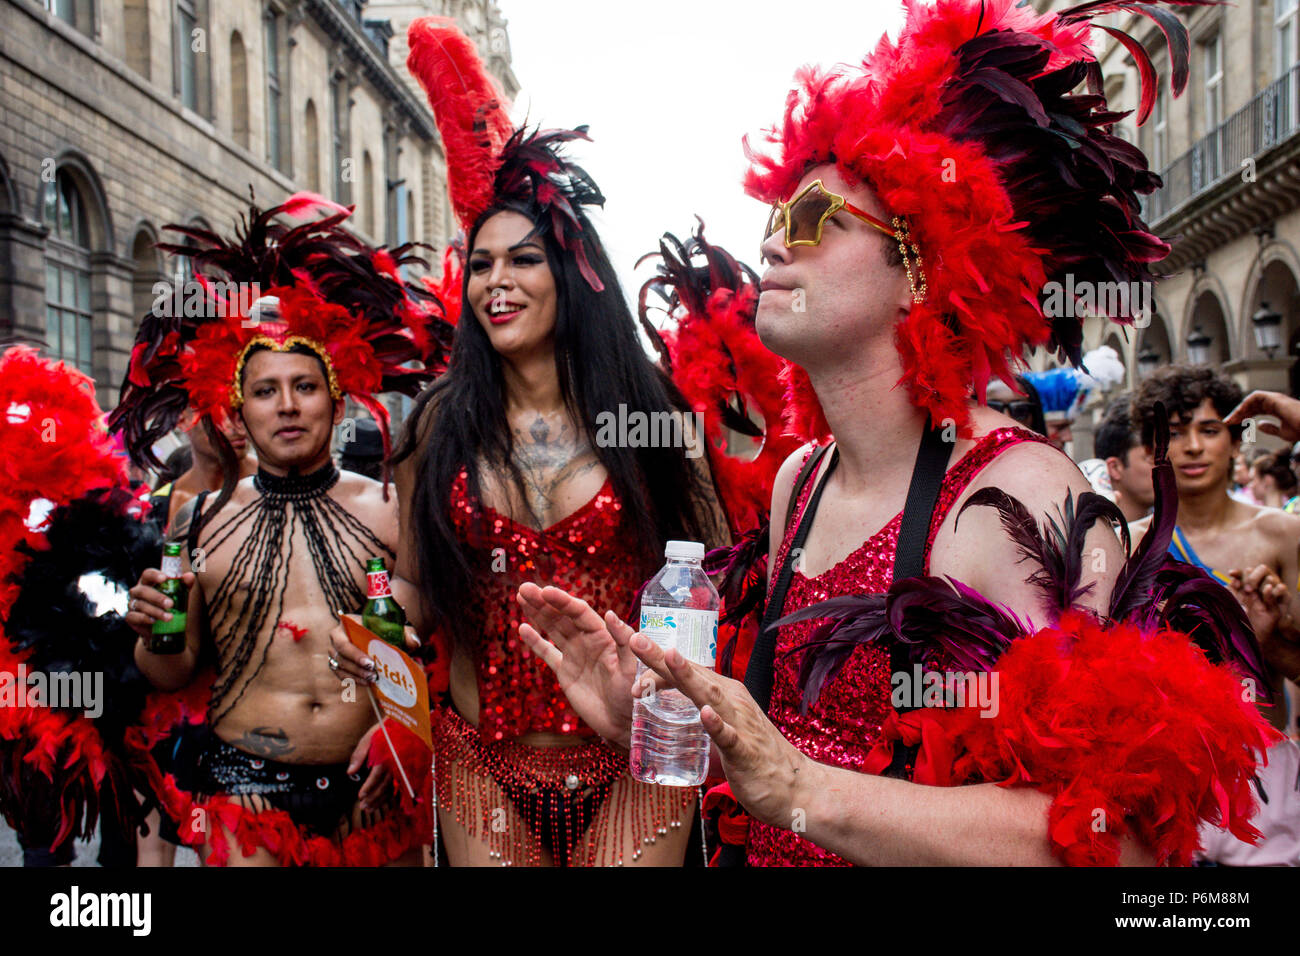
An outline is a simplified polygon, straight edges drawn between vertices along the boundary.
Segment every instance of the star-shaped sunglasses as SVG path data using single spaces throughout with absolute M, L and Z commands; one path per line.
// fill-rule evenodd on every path
M 892 227 L 848 202 L 845 198 L 826 189 L 822 181 L 818 179 L 813 181 L 789 201 L 774 203 L 764 234 L 764 242 L 779 229 L 784 229 L 783 243 L 786 248 L 797 246 L 816 246 L 821 242 L 826 221 L 837 212 L 843 210 L 897 241 L 911 285 L 914 302 L 923 302 L 927 292 L 925 276 L 921 270 L 921 258 L 919 250 L 911 236 L 906 221 L 895 215 Z M 915 258 L 916 272 L 915 276 L 908 252 Z

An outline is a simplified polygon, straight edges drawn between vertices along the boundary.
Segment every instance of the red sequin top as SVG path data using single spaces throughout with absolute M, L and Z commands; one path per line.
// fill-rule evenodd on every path
M 476 654 L 480 738 L 487 742 L 506 740 L 534 732 L 595 736 L 572 709 L 552 672 L 521 643 L 516 630 L 523 617 L 515 597 L 519 585 L 527 581 L 559 585 L 602 612 L 610 608 L 626 620 L 638 588 L 656 572 L 644 555 L 632 551 L 634 536 L 623 514 L 623 507 L 609 478 L 594 497 L 570 515 L 538 532 L 469 497 L 464 469 L 450 491 L 453 522 L 474 575 L 472 595 L 468 595 L 464 612 L 473 616 L 481 637 Z
M 858 646 L 838 674 L 826 684 L 806 715 L 800 713 L 801 691 L 798 678 L 802 655 L 790 650 L 806 642 L 823 618 L 782 626 L 777 637 L 773 688 L 768 715 L 791 743 L 820 763 L 858 771 L 881 733 L 881 725 L 891 709 L 890 657 L 887 649 Z M 784 611 L 785 615 L 837 595 L 857 593 L 883 593 L 891 585 L 902 511 L 836 566 L 810 579 L 795 569 L 787 592 Z M 987 433 L 944 476 L 925 547 L 925 573 L 929 573 L 929 551 L 949 509 L 974 477 L 1003 451 L 1026 440 L 1046 441 L 1044 437 L 1020 428 L 1004 428 Z M 746 856 L 750 866 L 850 865 L 841 858 L 789 830 L 752 822 Z M 774 566 L 781 567 L 815 481 L 809 480 L 801 491 Z

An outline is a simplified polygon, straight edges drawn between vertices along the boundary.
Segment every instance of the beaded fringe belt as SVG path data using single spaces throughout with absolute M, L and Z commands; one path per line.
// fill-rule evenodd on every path
M 697 795 L 695 788 L 658 787 L 637 782 L 627 775 L 627 759 L 602 743 L 540 748 L 508 740 L 491 744 L 480 740 L 478 730 L 450 709 L 443 709 L 434 719 L 437 801 L 473 836 L 488 845 L 491 858 L 503 865 L 542 866 L 548 853 L 556 865 L 584 866 L 622 865 L 641 859 L 643 849 L 671 831 L 690 826 L 688 814 Z

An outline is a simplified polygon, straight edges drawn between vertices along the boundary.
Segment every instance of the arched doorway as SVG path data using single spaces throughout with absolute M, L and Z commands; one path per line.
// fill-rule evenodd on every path
M 166 281 L 160 252 L 154 247 L 158 238 L 149 224 L 141 224 L 137 229 L 131 248 L 131 254 L 133 263 L 132 278 L 132 308 L 134 317 L 137 322 L 151 310 L 156 299 L 155 287 L 157 283 Z
M 1158 311 L 1148 326 L 1140 330 L 1135 352 L 1135 366 L 1132 379 L 1135 386 L 1153 369 L 1170 364 L 1173 359 L 1173 351 L 1166 318 Z
M 1245 346 L 1242 351 L 1253 357 L 1291 360 L 1292 364 L 1288 371 L 1290 395 L 1300 395 L 1300 369 L 1295 361 L 1300 345 L 1300 291 L 1295 274 L 1285 259 L 1275 258 L 1261 270 L 1254 292 L 1247 301 L 1246 311 L 1241 320 L 1241 336 Z M 1253 317 L 1259 312 L 1273 313 L 1281 317 L 1279 337 L 1282 346 L 1270 355 L 1257 344 Z
M 1214 291 L 1205 288 L 1196 298 L 1189 317 L 1184 338 L 1179 351 L 1187 356 L 1187 361 L 1193 364 L 1203 364 L 1215 367 L 1222 365 L 1231 358 L 1231 344 L 1226 317 L 1221 301 Z

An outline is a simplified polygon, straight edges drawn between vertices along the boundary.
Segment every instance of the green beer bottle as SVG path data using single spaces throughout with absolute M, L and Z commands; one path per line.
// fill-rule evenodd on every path
M 157 589 L 172 600 L 171 620 L 153 620 L 151 636 L 146 646 L 149 651 L 156 654 L 177 654 L 184 650 L 186 643 L 188 589 L 182 582 L 181 543 L 167 543 L 164 547 L 161 569 L 166 578 Z
M 403 609 L 395 600 L 392 593 L 388 573 L 383 558 L 371 557 L 367 562 L 368 596 L 361 613 L 363 626 L 376 635 L 399 649 L 405 650 L 405 633 L 406 617 Z

